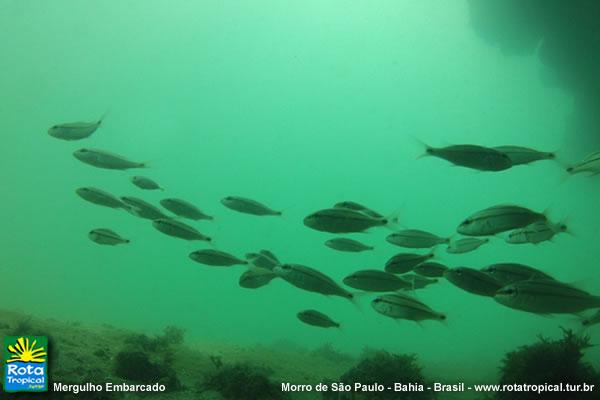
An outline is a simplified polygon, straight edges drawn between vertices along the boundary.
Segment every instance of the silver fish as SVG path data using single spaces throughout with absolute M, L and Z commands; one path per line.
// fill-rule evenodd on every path
M 170 219 L 163 219 L 157 219 L 152 222 L 154 228 L 163 233 L 170 236 L 186 240 L 193 241 L 207 241 L 209 242 L 213 239 L 201 233 L 194 228 L 186 224 Z
M 526 265 L 515 263 L 496 263 L 498 264 L 493 264 L 481 269 L 481 271 L 486 273 L 492 276 L 502 283 L 503 286 L 520 281 L 534 279 L 554 279 L 549 275 L 535 268 Z
M 282 212 L 273 210 L 265 205 L 254 200 L 242 197 L 236 196 L 229 196 L 222 199 L 221 203 L 228 208 L 238 212 L 248 214 L 260 216 L 278 216 L 282 215 Z
M 556 159 L 556 154 L 552 152 L 543 152 L 539 151 L 530 148 L 519 146 L 504 145 L 506 146 L 497 146 L 492 148 L 496 150 L 507 155 L 509 158 L 513 166 L 517 165 L 528 164 L 536 161 L 545 160 L 551 160 Z
M 332 208 L 318 211 L 306 217 L 303 222 L 308 227 L 320 231 L 334 233 L 343 233 L 362 232 L 368 229 L 378 226 L 385 226 L 396 221 L 385 218 L 376 218 L 359 211 L 343 208 Z
M 92 135 L 101 125 L 102 119 L 95 122 L 84 122 L 64 123 L 55 125 L 48 129 L 48 133 L 51 137 L 68 141 L 74 141 L 86 138 Z
M 372 307 L 379 313 L 388 317 L 395 319 L 404 319 L 419 322 L 425 320 L 437 320 L 442 321 L 446 320 L 445 314 L 434 311 L 428 306 L 415 298 L 404 293 L 395 293 L 393 294 L 386 294 L 378 297 L 371 302 Z
M 481 236 L 492 235 L 510 230 L 524 227 L 538 221 L 546 221 L 546 215 L 533 211 L 524 207 L 512 205 L 497 205 L 480 211 L 472 215 L 463 221 L 457 229 L 458 233 L 469 236 Z
M 589 172 L 590 176 L 600 174 L 600 151 L 589 155 L 581 161 L 567 168 L 567 172 L 571 174 L 576 174 L 585 172 Z
M 252 289 L 256 289 L 264 286 L 271 282 L 277 275 L 270 271 L 260 268 L 246 270 L 239 278 L 239 286 L 243 288 Z
M 460 254 L 470 252 L 475 250 L 481 246 L 489 242 L 488 238 L 483 239 L 475 238 L 462 238 L 457 240 L 453 241 L 447 246 L 446 251 L 452 254 Z
M 297 264 L 285 264 L 276 266 L 273 270 L 277 275 L 289 283 L 301 289 L 326 295 L 339 296 L 350 300 L 354 300 L 354 295 L 340 286 L 328 276 L 313 268 Z
M 537 221 L 523 228 L 520 228 L 510 232 L 506 240 L 507 243 L 514 244 L 528 244 L 526 243 L 537 244 L 546 241 L 550 241 L 556 234 L 567 231 L 567 226 L 563 223 L 556 223 L 556 224 L 546 220 L 547 221 Z
M 125 239 L 112 230 L 104 228 L 98 228 L 90 231 L 88 235 L 89 239 L 96 243 L 103 245 L 116 245 L 130 243 L 131 240 Z
M 430 248 L 440 244 L 448 243 L 450 239 L 437 236 L 429 232 L 415 229 L 406 229 L 391 234 L 386 237 L 386 240 L 390 243 L 401 247 L 412 248 Z
M 383 218 L 385 217 L 381 214 L 363 205 L 356 202 L 350 201 L 343 201 L 335 204 L 332 208 L 341 208 L 359 211 L 375 218 Z
M 387 292 L 411 288 L 411 284 L 396 275 L 386 272 L 378 270 L 363 270 L 352 273 L 343 279 L 344 284 L 350 287 L 361 290 L 375 292 Z
M 124 196 L 120 198 L 122 201 L 130 206 L 130 213 L 141 218 L 150 220 L 163 219 L 169 218 L 159 209 L 153 205 L 139 198 L 134 197 L 130 196 Z
M 412 270 L 417 274 L 426 277 L 436 278 L 439 277 L 443 277 L 445 271 L 448 270 L 448 267 L 442 264 L 435 262 L 425 262 L 418 265 Z
M 340 324 L 334 321 L 326 315 L 318 311 L 314 310 L 305 310 L 297 313 L 297 318 L 306 324 L 313 326 L 324 328 L 339 328 Z
M 497 291 L 494 297 L 497 302 L 511 308 L 538 314 L 552 314 L 575 313 L 595 308 L 600 308 L 600 296 L 595 296 L 574 287 L 570 285 L 553 280 L 534 279 L 532 280 L 520 281 L 504 287 Z
M 375 248 L 373 246 L 369 246 L 355 240 L 347 238 L 336 238 L 325 241 L 325 245 L 333 249 L 344 252 L 360 252 L 372 250 Z
M 427 145 L 425 155 L 429 155 L 443 159 L 450 162 L 455 165 L 483 171 L 501 171 L 510 168 L 512 165 L 510 158 L 505 154 L 494 149 L 476 145 L 454 145 L 441 148 L 435 148 Z
M 123 170 L 137 168 L 147 168 L 146 164 L 142 162 L 136 162 L 130 161 L 123 157 L 103 150 L 83 148 L 74 152 L 73 154 L 76 158 L 84 163 L 100 168 L 118 170 Z
M 194 261 L 202 264 L 214 266 L 222 266 L 245 265 L 249 262 L 240 259 L 231 254 L 225 252 L 212 249 L 196 250 L 188 255 Z
M 166 209 L 181 217 L 187 218 L 193 220 L 213 220 L 214 218 L 204 213 L 194 205 L 186 201 L 180 199 L 174 198 L 168 198 L 160 201 L 160 204 Z
M 159 190 L 164 191 L 164 189 L 157 183 L 153 180 L 149 178 L 142 176 L 134 176 L 129 180 L 136 186 L 141 189 L 148 190 Z
M 271 252 L 267 250 L 261 250 L 257 253 L 248 253 L 245 257 L 247 261 L 255 267 L 272 271 L 280 262 L 276 256 Z
M 76 193 L 82 198 L 87 201 L 95 204 L 112 208 L 121 208 L 129 210 L 129 207 L 119 199 L 111 194 L 107 192 L 97 188 L 91 187 L 84 187 L 76 189 Z
M 403 274 L 407 272 L 412 271 L 415 267 L 433 257 L 434 257 L 434 253 L 423 254 L 405 253 L 401 253 L 392 257 L 386 262 L 385 267 L 385 271 L 390 273 L 397 274 Z
M 460 267 L 447 270 L 444 275 L 447 280 L 456 286 L 470 293 L 479 295 L 492 297 L 503 285 L 502 283 L 491 275 L 481 271 L 465 267 Z

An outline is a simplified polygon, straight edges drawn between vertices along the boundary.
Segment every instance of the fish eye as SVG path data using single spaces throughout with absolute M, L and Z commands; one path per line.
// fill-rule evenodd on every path
M 381 299 L 379 298 L 377 298 L 373 300 L 373 303 L 377 303 L 381 302 Z
M 463 271 L 459 269 L 456 269 L 455 272 L 457 275 L 462 275 L 463 273 Z
M 87 149 L 80 149 L 79 152 L 82 153 L 86 153 L 87 151 Z
M 58 127 L 59 126 L 55 125 L 50 128 L 52 129 L 57 129 Z
M 469 219 L 467 219 L 463 221 L 462 225 L 469 225 L 471 222 L 471 220 Z
M 516 294 L 516 289 L 512 288 L 506 288 L 501 291 L 502 294 L 513 296 L 512 295 Z

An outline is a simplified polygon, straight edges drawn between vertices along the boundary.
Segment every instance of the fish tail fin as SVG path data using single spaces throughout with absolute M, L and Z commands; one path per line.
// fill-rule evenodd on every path
M 416 159 L 420 159 L 424 157 L 430 156 L 433 152 L 434 148 L 415 136 L 411 135 L 410 135 L 414 142 L 418 145 L 421 150 L 421 152 L 416 158 Z
M 550 159 L 554 161 L 560 166 L 566 169 L 569 168 L 569 164 L 563 159 L 561 153 L 560 155 L 560 150 L 556 150 L 554 151 L 548 152 L 549 158 Z
M 395 213 L 387 217 L 386 218 L 386 227 L 387 227 L 392 230 L 396 230 L 396 228 L 400 226 L 399 223 L 399 215 L 396 213 Z
M 383 219 L 386 221 L 385 226 L 389 229 L 393 231 L 395 231 L 403 227 L 401 223 L 400 222 L 400 215 L 402 211 L 403 205 L 402 206 L 398 208 L 398 209 L 387 216 Z
M 104 123 L 109 113 L 109 110 L 107 110 L 101 115 L 98 121 L 98 125 L 102 125 L 102 123 Z
M 214 241 L 216 240 L 212 237 L 207 237 L 206 241 L 211 248 L 215 250 L 218 250 L 218 241 Z
M 553 212 L 554 208 L 554 204 L 552 203 L 551 203 L 543 210 L 541 214 L 544 216 L 549 223 L 551 222 L 549 217 Z
M 364 313 L 364 309 L 362 305 L 359 301 L 361 299 L 367 295 L 369 294 L 366 292 L 353 292 L 355 293 L 351 293 L 351 297 L 349 297 L 350 300 L 355 307 L 362 313 Z
M 439 256 L 439 252 L 434 248 L 432 248 L 427 255 L 428 257 L 428 259 L 433 259 L 437 256 L 435 255 Z
M 100 127 L 105 125 L 106 118 L 110 113 L 110 108 L 109 108 L 101 115 L 97 122 L 97 127 Z
M 439 319 L 438 319 L 447 329 L 450 326 L 448 322 L 447 315 L 445 313 L 440 313 L 439 315 Z
M 560 222 L 556 224 L 556 233 L 564 232 L 565 233 L 570 235 L 574 237 L 578 237 L 577 233 L 572 228 L 571 220 L 570 216 L 566 216 L 568 217 L 563 218 Z
M 567 167 L 569 168 L 562 169 L 563 173 L 561 173 L 561 176 L 559 181 L 558 182 L 559 185 L 563 185 L 572 175 L 574 175 L 570 170 L 571 167 Z
M 564 183 L 571 175 L 574 175 L 574 164 L 567 162 L 559 153 L 560 149 L 549 153 L 554 155 L 554 158 L 552 158 L 560 167 L 564 172 L 560 180 L 560 184 Z

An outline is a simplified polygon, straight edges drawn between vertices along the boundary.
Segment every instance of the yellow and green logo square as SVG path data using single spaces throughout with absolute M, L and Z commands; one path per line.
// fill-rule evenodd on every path
M 9 336 L 4 338 L 3 349 L 4 347 L 4 391 L 9 392 L 44 392 L 48 390 L 48 376 L 47 372 L 48 358 L 48 342 L 47 337 L 41 336 Z

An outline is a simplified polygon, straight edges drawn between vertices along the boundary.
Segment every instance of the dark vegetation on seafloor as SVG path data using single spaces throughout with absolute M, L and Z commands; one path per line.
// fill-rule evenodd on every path
M 400 355 L 394 354 L 384 351 L 367 351 L 359 362 L 343 374 L 339 379 L 334 381 L 354 385 L 355 381 L 363 384 L 376 383 L 382 384 L 386 387 L 393 387 L 395 382 L 400 382 L 421 384 L 425 385 L 425 379 L 418 364 L 416 355 Z M 383 392 L 368 392 L 360 395 L 353 392 L 323 392 L 323 399 L 332 400 L 377 399 L 430 400 L 432 396 L 427 392 L 400 392 L 387 391 Z
M 547 84 L 561 87 L 569 91 L 574 97 L 576 110 L 573 119 L 568 127 L 569 133 L 576 133 L 580 139 L 582 134 L 589 135 L 600 130 L 600 115 L 597 111 L 600 107 L 600 80 L 598 74 L 600 66 L 600 0 L 504 0 L 500 1 L 480 0 L 468 0 L 471 24 L 477 33 L 490 44 L 499 47 L 506 55 L 528 55 L 536 53 L 542 63 L 547 67 L 547 71 L 542 73 L 542 77 Z M 599 136 L 587 140 L 600 142 Z M 586 140 L 579 140 L 585 144 Z
M 151 384 L 158 383 L 163 384 L 171 391 L 181 390 L 182 386 L 173 367 L 174 347 L 183 343 L 185 333 L 181 329 L 170 326 L 164 329 L 164 335 L 151 337 L 141 334 L 131 335 L 124 340 L 124 349 L 117 353 L 114 362 L 114 371 L 115 375 L 128 381 L 144 384 Z
M 199 392 L 210 390 L 217 392 L 226 400 L 253 400 L 257 399 L 268 400 L 277 400 L 290 398 L 287 393 L 282 392 L 280 382 L 275 382 L 270 379 L 271 371 L 263 367 L 256 366 L 246 362 L 229 365 L 225 365 L 213 361 L 215 365 L 215 371 L 206 375 L 198 387 Z
M 582 360 L 585 350 L 591 346 L 589 336 L 576 335 L 572 331 L 563 329 L 563 338 L 556 340 L 549 340 L 540 336 L 537 343 L 523 346 L 506 354 L 500 368 L 500 384 L 526 383 L 531 384 L 557 383 L 582 384 L 594 385 L 595 391 L 586 393 L 548 392 L 541 396 L 536 393 L 528 392 L 501 392 L 496 395 L 496 400 L 529 400 L 538 399 L 577 400 L 600 399 L 600 372 L 596 371 L 590 364 Z

